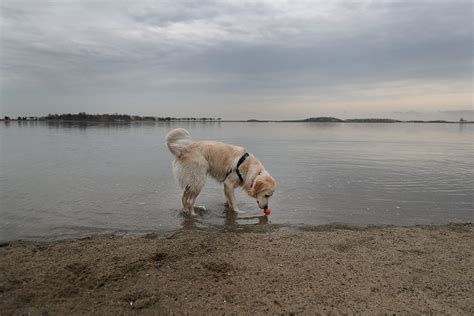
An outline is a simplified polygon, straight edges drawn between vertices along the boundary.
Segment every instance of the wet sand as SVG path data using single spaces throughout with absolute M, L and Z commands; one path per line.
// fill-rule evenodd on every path
M 342 227 L 309 228 L 303 231 L 277 231 L 253 232 L 183 230 L 164 239 L 152 234 L 130 238 L 106 235 L 76 240 L 47 242 L 25 241 L 4 242 L 0 244 L 0 315 L 31 313 L 36 314 L 118 314 L 189 313 L 193 314 L 220 313 L 327 313 L 331 312 L 344 313 L 425 313 L 474 314 L 474 224 L 454 224 L 444 226 L 376 227 L 361 229 Z

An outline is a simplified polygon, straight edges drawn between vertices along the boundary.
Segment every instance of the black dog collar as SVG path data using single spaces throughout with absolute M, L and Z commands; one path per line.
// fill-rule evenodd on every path
M 239 160 L 236 167 L 236 172 L 242 184 L 243 180 L 244 181 L 242 176 L 239 171 L 239 168 L 242 163 L 249 157 L 249 153 L 247 151 Z

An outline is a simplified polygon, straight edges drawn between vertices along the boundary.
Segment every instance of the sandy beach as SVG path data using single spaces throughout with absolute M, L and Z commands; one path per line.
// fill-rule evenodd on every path
M 452 224 L 447 226 L 373 227 L 361 229 L 339 226 L 314 227 L 301 231 L 286 231 L 244 232 L 183 230 L 163 238 L 153 234 L 133 237 L 97 236 L 83 239 L 47 242 L 29 241 L 4 242 L 0 244 L 0 315 L 32 313 L 37 315 L 80 314 L 118 314 L 189 313 L 194 314 L 217 313 L 354 313 L 425 313 L 474 314 L 474 224 Z

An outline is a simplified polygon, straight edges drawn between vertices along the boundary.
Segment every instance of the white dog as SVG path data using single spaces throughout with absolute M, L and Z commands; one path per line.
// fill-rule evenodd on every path
M 169 149 L 176 158 L 173 163 L 173 171 L 183 191 L 182 198 L 182 204 L 185 211 L 190 215 L 195 215 L 194 204 L 204 185 L 207 175 L 224 184 L 224 192 L 228 207 L 235 212 L 240 212 L 237 206 L 234 191 L 235 187 L 241 187 L 252 197 L 256 199 L 259 207 L 264 210 L 268 208 L 268 201 L 275 191 L 276 185 L 275 180 L 265 169 L 259 160 L 246 152 L 244 148 L 237 146 L 215 141 L 192 141 L 189 133 L 184 129 L 178 128 L 170 131 L 166 137 L 166 142 Z

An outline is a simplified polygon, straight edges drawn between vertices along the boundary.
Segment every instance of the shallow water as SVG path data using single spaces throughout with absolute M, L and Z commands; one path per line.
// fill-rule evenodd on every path
M 165 232 L 181 228 L 198 228 L 261 224 L 314 225 L 337 223 L 361 225 L 376 224 L 442 224 L 452 222 L 473 222 L 473 199 L 474 161 L 473 124 L 455 124 L 271 123 L 218 123 L 82 124 L 77 123 L 63 124 L 40 122 L 11 122 L 0 124 L 1 146 L 1 206 L 0 239 L 60 238 L 81 236 L 93 233 L 112 232 L 135 233 L 151 231 Z M 210 139 L 241 145 L 261 160 L 277 181 L 277 191 L 270 201 L 272 213 L 267 221 L 255 201 L 238 191 L 239 207 L 248 213 L 237 216 L 224 212 L 223 186 L 209 179 L 196 204 L 205 206 L 193 220 L 180 213 L 180 192 L 173 178 L 171 167 L 172 157 L 164 143 L 165 134 L 174 127 L 186 127 L 195 140 Z

